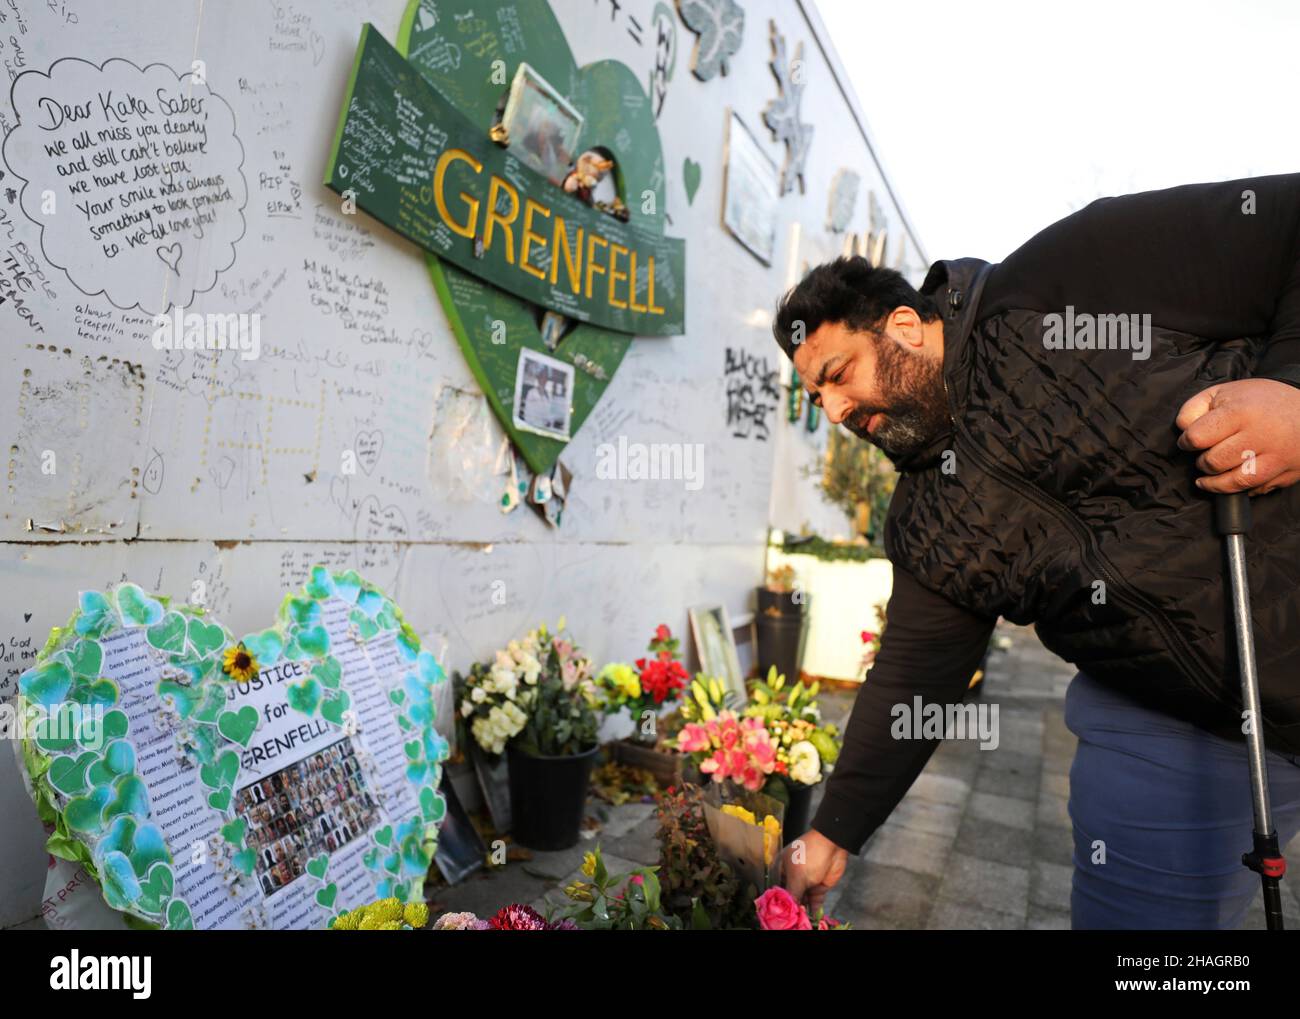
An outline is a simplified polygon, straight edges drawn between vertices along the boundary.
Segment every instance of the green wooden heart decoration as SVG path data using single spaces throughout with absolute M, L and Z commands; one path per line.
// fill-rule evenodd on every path
M 333 907 L 337 894 L 337 884 L 331 883 L 316 892 L 315 899 L 318 904 L 328 909 Z
M 232 789 L 229 787 L 225 787 L 208 795 L 207 800 L 210 806 L 219 811 L 223 812 L 227 810 L 231 801 L 232 795 Z
M 307 862 L 306 869 L 309 874 L 319 880 L 324 880 L 326 874 L 328 870 L 329 860 L 328 854 L 321 854 Z
M 241 845 L 243 841 L 247 827 L 247 819 L 240 817 L 229 822 L 221 827 L 221 833 L 225 841 L 235 846 Z
M 410 0 L 396 40 L 396 50 L 480 132 L 487 133 L 506 85 L 494 84 L 494 61 L 503 61 L 510 80 L 520 62 L 527 62 L 585 118 L 573 155 L 598 146 L 616 159 L 615 182 L 630 215 L 630 224 L 662 238 L 664 232 L 665 196 L 662 149 L 650 102 L 636 73 L 618 61 L 605 60 L 579 68 L 547 0 L 518 0 L 512 5 L 516 30 L 510 31 L 506 22 L 484 16 L 477 0 L 440 0 L 436 17 L 424 16 L 418 0 Z M 433 285 L 468 364 L 499 421 L 533 472 L 549 472 L 567 440 L 516 428 L 513 415 L 516 375 L 522 349 L 549 354 L 540 332 L 537 306 L 432 254 L 425 255 Z M 631 334 L 582 322 L 563 338 L 554 356 L 573 365 L 596 365 L 604 377 L 575 368 L 570 402 L 569 436 L 575 436 L 603 394 L 631 343 Z M 576 200 L 551 182 L 541 182 L 542 194 L 559 213 Z M 558 310 L 569 291 L 552 283 L 550 304 Z M 335 174 L 339 160 L 333 158 L 327 182 L 341 190 L 349 183 Z M 550 218 L 538 218 L 542 231 L 555 228 Z M 685 331 L 676 321 L 657 332 Z M 445 62 L 438 56 L 453 49 L 459 57 Z M 525 210 L 520 210 L 518 228 L 522 229 Z M 613 281 L 598 278 L 597 286 Z

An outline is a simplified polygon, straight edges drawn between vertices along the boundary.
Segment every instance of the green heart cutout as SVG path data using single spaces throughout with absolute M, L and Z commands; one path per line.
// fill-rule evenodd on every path
M 396 875 L 400 869 L 400 856 L 396 853 L 392 853 L 385 856 L 383 863 L 383 868 L 390 873 Z
M 68 653 L 68 663 L 73 673 L 82 676 L 93 678 L 98 677 L 102 666 L 103 657 L 102 648 L 96 640 L 90 639 L 84 639 L 78 641 L 73 650 Z
M 166 930 L 194 930 L 193 921 L 190 909 L 185 901 L 180 899 L 173 899 L 168 905 L 166 914 L 167 918 Z
M 19 689 L 26 700 L 49 709 L 65 701 L 73 687 L 73 675 L 67 664 L 57 659 L 37 666 L 23 673 L 19 681 Z
M 284 643 L 280 634 L 274 628 L 255 634 L 246 635 L 241 641 L 245 647 L 257 660 L 261 668 L 268 668 L 278 660 L 284 649 Z
M 405 700 L 405 692 L 399 689 L 389 690 L 389 700 L 395 705 L 399 706 L 403 704 Z
M 133 774 L 119 777 L 114 784 L 115 795 L 105 808 L 105 816 L 109 818 L 121 815 L 129 815 L 141 818 L 149 817 L 150 805 L 146 786 L 141 778 Z
M 178 655 L 183 652 L 185 647 L 186 627 L 185 617 L 180 612 L 167 612 L 162 621 L 147 628 L 146 639 L 150 645 L 169 654 Z
M 403 864 L 412 875 L 423 875 L 428 869 L 431 858 L 424 850 L 418 837 L 406 840 L 403 844 L 402 853 Z
M 150 867 L 159 862 L 170 864 L 170 857 L 162 831 L 156 824 L 148 823 L 136 826 L 132 818 L 120 817 L 115 820 L 114 824 L 130 821 L 134 827 L 131 839 L 131 850 L 128 854 L 137 875 L 146 875 Z
M 342 673 L 341 665 L 335 657 L 329 656 L 312 668 L 312 675 L 317 677 L 323 686 L 329 689 L 339 689 Z
M 221 833 L 225 841 L 236 847 L 242 844 L 247 827 L 247 818 L 239 817 L 221 826 Z
M 139 586 L 131 583 L 125 583 L 118 586 L 116 593 L 117 606 L 125 626 L 151 626 L 161 621 L 165 611 L 161 602 L 145 593 Z
M 332 723 L 341 726 L 343 722 L 343 716 L 350 704 L 350 699 L 347 693 L 339 691 L 334 698 L 324 701 L 320 707 L 321 716 Z
M 363 585 L 363 581 L 355 570 L 349 570 L 333 577 L 335 591 L 342 600 L 351 604 L 355 604 Z
M 199 657 L 206 657 L 224 646 L 227 642 L 227 635 L 219 624 L 209 623 L 199 617 L 191 617 L 188 622 L 187 635 L 189 643 Z
M 133 745 L 125 740 L 114 740 L 106 745 L 101 758 L 90 767 L 88 778 L 91 785 L 110 784 L 120 777 L 131 773 L 135 769 L 136 757 Z
M 422 752 L 422 742 L 418 740 L 404 743 L 404 750 L 408 759 L 412 761 L 416 761 L 420 760 Z
M 256 851 L 250 848 L 233 854 L 232 859 L 232 864 L 245 875 L 251 875 L 256 865 Z
M 375 870 L 378 865 L 378 848 L 373 848 L 363 853 L 363 862 L 368 869 Z
M 320 905 L 327 909 L 332 908 L 336 898 L 337 892 L 337 884 L 331 883 L 325 887 L 317 891 L 315 897 L 315 901 Z
M 422 761 L 417 761 L 407 765 L 406 770 L 406 776 L 408 780 L 414 784 L 418 784 L 424 781 L 425 777 L 428 772 L 429 766 L 428 762 Z
M 407 719 L 405 715 L 397 715 L 397 722 L 404 732 L 409 732 L 416 727 Z
M 311 876 L 323 881 L 327 872 L 329 863 L 329 858 L 328 854 L 322 854 L 309 860 L 306 865 L 306 870 Z
M 110 603 L 103 593 L 92 591 L 79 592 L 79 610 L 74 623 L 74 630 L 78 635 L 98 638 L 116 625 L 117 618 Z
M 247 747 L 259 722 L 258 710 L 246 704 L 237 711 L 228 710 L 221 713 L 218 719 L 217 727 L 222 736 L 242 746 Z
M 110 906 L 120 911 L 135 907 L 141 895 L 141 885 L 127 857 L 122 852 L 112 851 L 104 854 L 99 863 L 100 882 L 106 900 Z
M 688 205 L 692 205 L 702 179 L 702 166 L 687 156 L 683 162 L 682 175 L 687 197 Z
M 192 716 L 195 721 L 210 723 L 215 723 L 228 700 L 225 691 L 219 686 L 215 684 L 208 684 L 205 690 L 203 700 Z
M 349 618 L 356 627 L 361 640 L 368 641 L 380 632 L 378 624 L 357 608 L 350 613 Z
M 623 64 L 609 59 L 578 68 L 557 18 L 546 0 L 519 0 L 513 5 L 524 32 L 509 34 L 482 16 L 478 0 L 439 0 L 437 19 L 421 17 L 417 0 L 407 6 L 395 48 L 471 122 L 486 129 L 494 121 L 496 105 L 504 89 L 493 85 L 493 62 L 505 57 L 510 74 L 524 60 L 585 117 L 574 154 L 599 145 L 615 157 L 617 179 L 633 224 L 659 235 L 665 231 L 662 148 L 650 101 L 638 75 Z M 470 368 L 499 421 L 533 472 L 548 473 L 564 448 L 563 440 L 518 429 L 514 423 L 512 400 L 521 349 L 547 353 L 531 304 L 427 252 L 426 262 L 437 293 Z M 557 356 L 571 363 L 579 354 L 604 368 L 604 380 L 576 369 L 571 394 L 570 436 L 577 435 L 609 384 L 631 344 L 630 335 L 580 323 L 564 337 Z M 455 64 L 437 58 L 450 42 L 462 50 Z M 482 322 L 504 322 L 504 343 L 493 342 L 503 333 L 479 328 Z M 650 212 L 641 199 L 646 191 L 658 196 Z
M 317 565 L 311 569 L 309 581 L 305 587 L 306 594 L 315 599 L 321 600 L 331 597 L 335 592 L 334 584 L 327 567 Z
M 423 816 L 427 821 L 436 822 L 442 819 L 446 810 L 446 803 L 444 798 L 436 793 L 433 788 L 426 786 L 421 788 L 419 795 L 419 800 Z
M 99 759 L 94 752 L 85 752 L 75 757 L 59 756 L 54 758 L 47 773 L 48 780 L 55 789 L 66 797 L 74 796 L 86 791 L 88 787 L 87 772 L 91 765 Z
M 298 626 L 310 626 L 318 623 L 321 618 L 321 606 L 317 601 L 310 598 L 300 598 L 289 596 L 283 604 L 283 612 L 285 616 Z
M 209 794 L 207 800 L 210 806 L 219 811 L 224 812 L 228 808 L 231 801 L 232 793 L 232 788 L 226 787 Z
M 81 727 L 77 734 L 77 740 L 82 745 L 97 749 L 116 739 L 124 738 L 129 730 L 129 721 L 127 715 L 121 709 L 114 709 L 105 713 L 101 721 L 97 724 L 93 714 L 87 717 L 83 717 Z
M 319 624 L 311 626 L 299 628 L 294 635 L 286 652 L 287 657 L 296 660 L 307 658 L 322 658 L 328 653 L 330 646 L 328 633 L 324 626 Z
M 110 707 L 117 703 L 120 694 L 119 689 L 115 681 L 109 678 L 103 678 L 92 681 L 81 679 L 75 684 L 73 692 L 73 699 L 80 704 L 87 706 L 95 706 Z
M 192 686 L 188 686 L 169 679 L 159 681 L 158 688 L 159 698 L 170 698 L 173 706 L 183 719 L 189 719 L 202 696 L 202 691 Z
M 92 788 L 86 796 L 76 797 L 70 800 L 64 809 L 63 816 L 70 831 L 97 836 L 102 830 L 104 825 L 104 809 L 113 798 L 114 792 L 113 788 L 105 785 Z
M 79 728 L 95 725 L 93 716 L 85 716 L 78 705 L 71 703 L 63 703 L 54 708 L 36 722 L 33 728 L 34 738 L 38 748 L 48 754 L 59 753 L 73 749 L 78 743 Z
M 171 898 L 174 887 L 174 878 L 171 868 L 165 864 L 155 864 L 149 872 L 148 877 L 140 883 L 140 892 L 136 901 L 137 908 L 148 914 L 157 914 L 162 912 L 164 904 Z
M 320 683 L 312 676 L 301 682 L 288 685 L 286 689 L 286 700 L 290 707 L 308 716 L 313 715 L 320 703 L 322 691 Z
M 390 824 L 385 826 L 375 829 L 372 835 L 375 842 L 382 846 L 387 847 L 391 844 L 393 832 Z
M 239 757 L 233 750 L 227 750 L 219 756 L 214 763 L 201 765 L 199 770 L 201 782 L 209 788 L 216 789 L 232 786 L 239 769 Z

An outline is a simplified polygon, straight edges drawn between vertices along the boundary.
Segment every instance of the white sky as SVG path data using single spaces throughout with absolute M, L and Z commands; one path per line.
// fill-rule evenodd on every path
M 865 114 L 879 156 L 931 260 L 973 256 L 997 262 L 1043 227 L 1101 196 L 1259 174 L 1300 172 L 1300 4 L 1293 0 L 1182 0 L 1074 0 L 815 0 Z

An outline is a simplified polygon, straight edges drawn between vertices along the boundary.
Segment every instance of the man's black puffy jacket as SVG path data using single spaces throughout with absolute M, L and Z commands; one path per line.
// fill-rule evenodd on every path
M 1045 230 L 996 266 L 974 259 L 934 263 L 923 285 L 943 314 L 943 370 L 953 428 L 924 452 L 895 464 L 902 473 L 886 522 L 885 545 L 897 577 L 881 654 L 855 706 L 843 752 L 814 826 L 854 851 L 899 799 L 932 751 L 890 741 L 882 707 L 924 683 L 925 657 L 903 653 L 908 627 L 920 648 L 916 619 L 906 619 L 908 591 L 931 591 L 971 622 L 935 612 L 933 627 L 953 626 L 953 634 L 929 633 L 931 663 L 965 625 L 966 654 L 948 663 L 950 694 L 970 675 L 970 649 L 998 616 L 1035 627 L 1045 646 L 1100 681 L 1121 688 L 1144 703 L 1229 738 L 1241 739 L 1241 704 L 1222 545 L 1213 528 L 1213 498 L 1195 487 L 1195 454 L 1178 449 L 1174 419 L 1185 400 L 1216 383 L 1263 376 L 1300 384 L 1300 174 L 1179 188 L 1101 200 Z M 1300 485 L 1252 499 L 1253 523 L 1247 549 L 1266 741 L 1269 747 L 1300 752 Z M 1082 324 L 1089 315 L 1151 316 L 1148 357 L 1130 349 L 1057 349 L 1063 321 Z M 900 650 L 889 655 L 896 628 Z

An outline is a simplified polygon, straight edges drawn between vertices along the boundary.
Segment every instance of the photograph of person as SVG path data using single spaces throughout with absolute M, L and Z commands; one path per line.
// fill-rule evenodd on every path
M 571 402 L 575 370 L 572 365 L 529 349 L 521 349 L 517 366 L 513 409 L 511 414 L 517 428 L 568 440 L 570 434 Z

